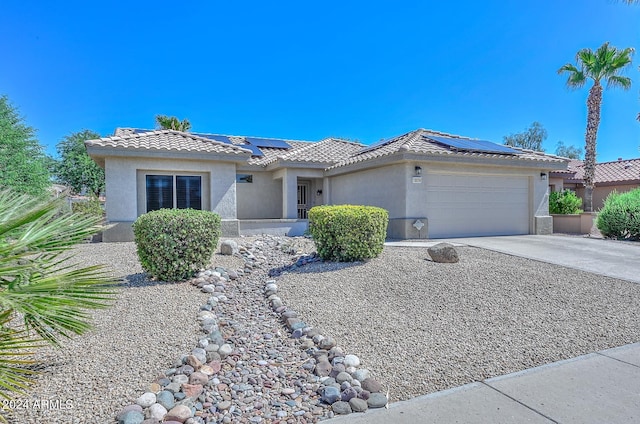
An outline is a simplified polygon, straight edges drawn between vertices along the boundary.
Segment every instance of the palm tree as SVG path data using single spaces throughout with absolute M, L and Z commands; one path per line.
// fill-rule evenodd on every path
M 568 63 L 558 70 L 559 74 L 568 73 L 567 85 L 569 88 L 576 89 L 583 87 L 588 79 L 593 80 L 593 84 L 589 91 L 587 102 L 587 124 L 585 136 L 585 155 L 584 168 L 585 172 L 584 181 L 585 188 L 584 207 L 585 212 L 593 212 L 592 200 L 594 184 L 597 132 L 599 127 L 603 88 L 601 82 L 606 82 L 607 87 L 620 87 L 627 90 L 631 85 L 631 78 L 619 75 L 621 71 L 631 64 L 631 57 L 634 51 L 632 48 L 618 49 L 606 42 L 594 52 L 590 49 L 581 49 L 576 56 L 576 65 Z
M 45 200 L 2 190 L 0 194 L 0 396 L 9 399 L 12 392 L 24 392 L 30 383 L 33 372 L 26 366 L 33 361 L 22 359 L 36 348 L 46 343 L 58 346 L 62 338 L 67 338 L 74 334 L 81 334 L 89 330 L 89 310 L 107 307 L 112 298 L 114 279 L 110 277 L 99 267 L 81 267 L 73 263 L 69 254 L 71 248 L 99 230 L 98 224 L 102 217 L 64 212 L 65 198 Z
M 160 115 L 156 115 L 155 118 L 157 127 L 160 129 L 167 129 L 180 131 L 187 132 L 191 129 L 191 125 L 188 119 L 184 119 L 181 121 L 176 117 L 172 116 Z

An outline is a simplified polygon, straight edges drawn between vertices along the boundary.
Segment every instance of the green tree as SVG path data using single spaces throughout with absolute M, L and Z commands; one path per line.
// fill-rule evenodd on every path
M 79 193 L 85 190 L 98 197 L 105 187 L 105 177 L 104 170 L 93 161 L 88 154 L 84 142 L 88 140 L 100 138 L 99 134 L 89 130 L 83 130 L 83 131 L 70 134 L 57 144 L 57 151 L 60 158 L 56 165 L 55 172 L 56 179 L 61 183 L 70 186 L 75 193 Z
M 587 122 L 585 138 L 584 184 L 585 188 L 584 197 L 584 212 L 593 212 L 593 206 L 592 199 L 593 195 L 596 155 L 597 132 L 599 127 L 603 90 L 602 82 L 606 82 L 607 87 L 619 87 L 627 90 L 631 85 L 631 79 L 619 74 L 631 64 L 632 48 L 618 49 L 606 42 L 595 51 L 587 48 L 580 50 L 576 56 L 576 65 L 569 63 L 564 65 L 558 70 L 558 74 L 568 73 L 567 86 L 572 89 L 582 88 L 589 79 L 593 81 L 587 100 Z
M 180 131 L 187 132 L 191 129 L 191 125 L 188 119 L 184 119 L 181 121 L 176 117 L 172 116 L 160 115 L 155 115 L 156 125 L 157 129 L 168 129 Z
M 504 136 L 504 144 L 514 147 L 543 152 L 545 150 L 542 146 L 543 141 L 547 138 L 547 130 L 538 122 L 534 121 L 528 129 L 521 133 L 512 134 L 508 136 Z
M 45 199 L 7 191 L 0 191 L 0 396 L 9 400 L 12 392 L 24 392 L 31 382 L 32 371 L 23 365 L 33 362 L 21 359 L 46 342 L 58 347 L 62 338 L 67 338 L 74 334 L 84 334 L 90 327 L 88 310 L 107 307 L 113 298 L 113 286 L 116 282 L 99 266 L 81 267 L 73 262 L 73 256 L 67 253 L 71 248 L 99 230 L 98 223 L 101 217 L 63 212 L 66 199 Z
M 558 141 L 556 148 L 556 155 L 561 156 L 567 158 L 580 160 L 583 154 L 583 150 L 580 148 L 573 145 L 565 145 L 563 141 Z
M 33 127 L 27 126 L 15 107 L 9 101 L 8 96 L 0 96 L 0 189 L 10 189 L 20 192 L 39 196 L 45 194 L 47 189 L 50 185 L 50 173 L 48 168 L 49 160 L 42 147 L 35 138 L 35 131 Z

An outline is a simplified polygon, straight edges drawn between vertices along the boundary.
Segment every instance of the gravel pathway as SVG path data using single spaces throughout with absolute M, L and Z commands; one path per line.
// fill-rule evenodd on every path
M 296 311 L 308 323 L 330 335 L 348 352 L 359 355 L 364 365 L 374 372 L 382 384 L 389 388 L 391 400 L 401 400 L 603 349 L 640 341 L 640 285 L 548 264 L 469 247 L 459 248 L 460 262 L 456 264 L 439 264 L 424 259 L 429 257 L 425 248 L 386 248 L 381 256 L 366 263 L 336 265 L 316 263 L 283 275 L 278 281 L 280 295 L 284 303 Z

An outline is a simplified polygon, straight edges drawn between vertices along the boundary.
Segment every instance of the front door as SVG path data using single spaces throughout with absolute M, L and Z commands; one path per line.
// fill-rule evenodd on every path
M 310 184 L 307 182 L 299 182 L 297 188 L 297 211 L 298 219 L 308 219 L 308 209 L 309 205 L 308 201 L 309 197 Z

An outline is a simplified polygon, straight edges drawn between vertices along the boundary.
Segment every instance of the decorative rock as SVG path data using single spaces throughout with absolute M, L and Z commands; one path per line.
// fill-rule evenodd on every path
M 363 389 L 368 391 L 372 393 L 380 392 L 382 389 L 382 387 L 379 382 L 371 378 L 368 378 L 360 382 Z
M 193 415 L 191 410 L 188 406 L 180 404 L 181 405 L 177 405 L 169 411 L 165 417 L 165 423 L 169 420 L 179 421 L 177 422 L 183 423 L 189 418 Z
M 154 393 L 148 392 L 142 395 L 138 398 L 136 399 L 135 403 L 143 408 L 147 408 L 156 403 L 156 396 Z
M 207 384 L 208 380 L 208 376 L 203 373 L 199 372 L 195 372 L 189 376 L 189 383 L 192 384 L 198 384 L 203 385 Z
M 156 383 L 151 383 L 150 386 L 149 391 L 156 394 L 162 389 L 160 384 Z
M 346 368 L 347 367 L 358 367 L 360 364 L 360 359 L 355 355 L 346 355 L 343 362 Z
M 350 405 L 353 412 L 365 412 L 368 408 L 368 404 L 365 400 L 357 398 L 353 398 L 349 400 L 349 405 Z
M 116 418 L 116 419 L 120 419 L 121 416 L 130 411 L 137 411 L 142 413 L 143 412 L 143 408 L 139 405 L 135 404 L 131 404 L 124 407 L 119 413 Z
M 189 377 L 186 375 L 182 374 L 178 374 L 172 377 L 172 382 L 180 384 L 187 383 L 189 382 Z
M 202 362 L 195 356 L 193 355 L 189 355 L 187 358 L 187 359 L 186 363 L 192 367 L 196 370 L 197 370 L 202 366 Z
M 329 337 L 322 339 L 318 344 L 319 349 L 327 350 L 332 349 L 330 348 L 335 347 L 336 343 L 331 337 Z
M 341 400 L 345 402 L 347 402 L 354 398 L 356 398 L 358 394 L 354 388 L 349 387 L 341 392 Z
M 150 419 L 154 419 L 158 421 L 162 421 L 168 411 L 167 410 L 164 406 L 158 403 L 155 403 L 149 407 L 149 417 Z
M 182 385 L 182 392 L 188 397 L 194 399 L 196 398 L 202 393 L 203 389 L 203 385 L 201 384 L 186 384 L 186 383 Z
M 239 252 L 238 243 L 233 240 L 226 240 L 221 243 L 220 249 L 220 253 L 223 255 L 231 255 L 235 254 Z
M 459 259 L 457 252 L 453 245 L 446 243 L 439 243 L 427 249 L 429 255 L 434 262 L 441 263 L 457 263 Z
M 332 367 L 328 360 L 321 360 L 316 364 L 315 369 L 315 374 L 320 377 L 328 376 L 331 372 L 332 371 Z
M 230 345 L 225 343 L 225 344 L 222 345 L 218 351 L 218 353 L 223 359 L 229 355 L 233 352 L 233 347 Z
M 353 378 L 361 382 L 370 377 L 370 371 L 367 369 L 362 368 L 357 370 L 352 374 Z
M 231 401 L 222 401 L 224 402 L 220 402 L 217 404 L 217 408 L 220 410 L 228 410 L 232 405 Z
M 324 402 L 328 404 L 332 404 L 337 401 L 340 397 L 340 392 L 338 388 L 330 386 L 321 389 L 321 398 Z
M 388 400 L 385 394 L 379 393 L 372 393 L 367 401 L 367 403 L 369 408 L 381 408 L 385 406 L 387 404 Z
M 332 410 L 337 414 L 344 415 L 349 414 L 353 411 L 349 403 L 341 401 L 339 401 L 332 404 Z
M 171 409 L 175 406 L 175 403 L 173 393 L 170 392 L 165 390 L 157 394 L 157 403 L 161 405 L 167 409 L 167 411 Z
M 142 412 L 131 410 L 123 414 L 122 414 L 118 420 L 118 424 L 140 424 L 144 421 L 144 416 Z
M 352 380 L 352 378 L 348 373 L 344 372 L 340 372 L 335 378 L 335 379 L 337 382 L 337 383 L 341 384 L 344 382 L 351 382 Z

